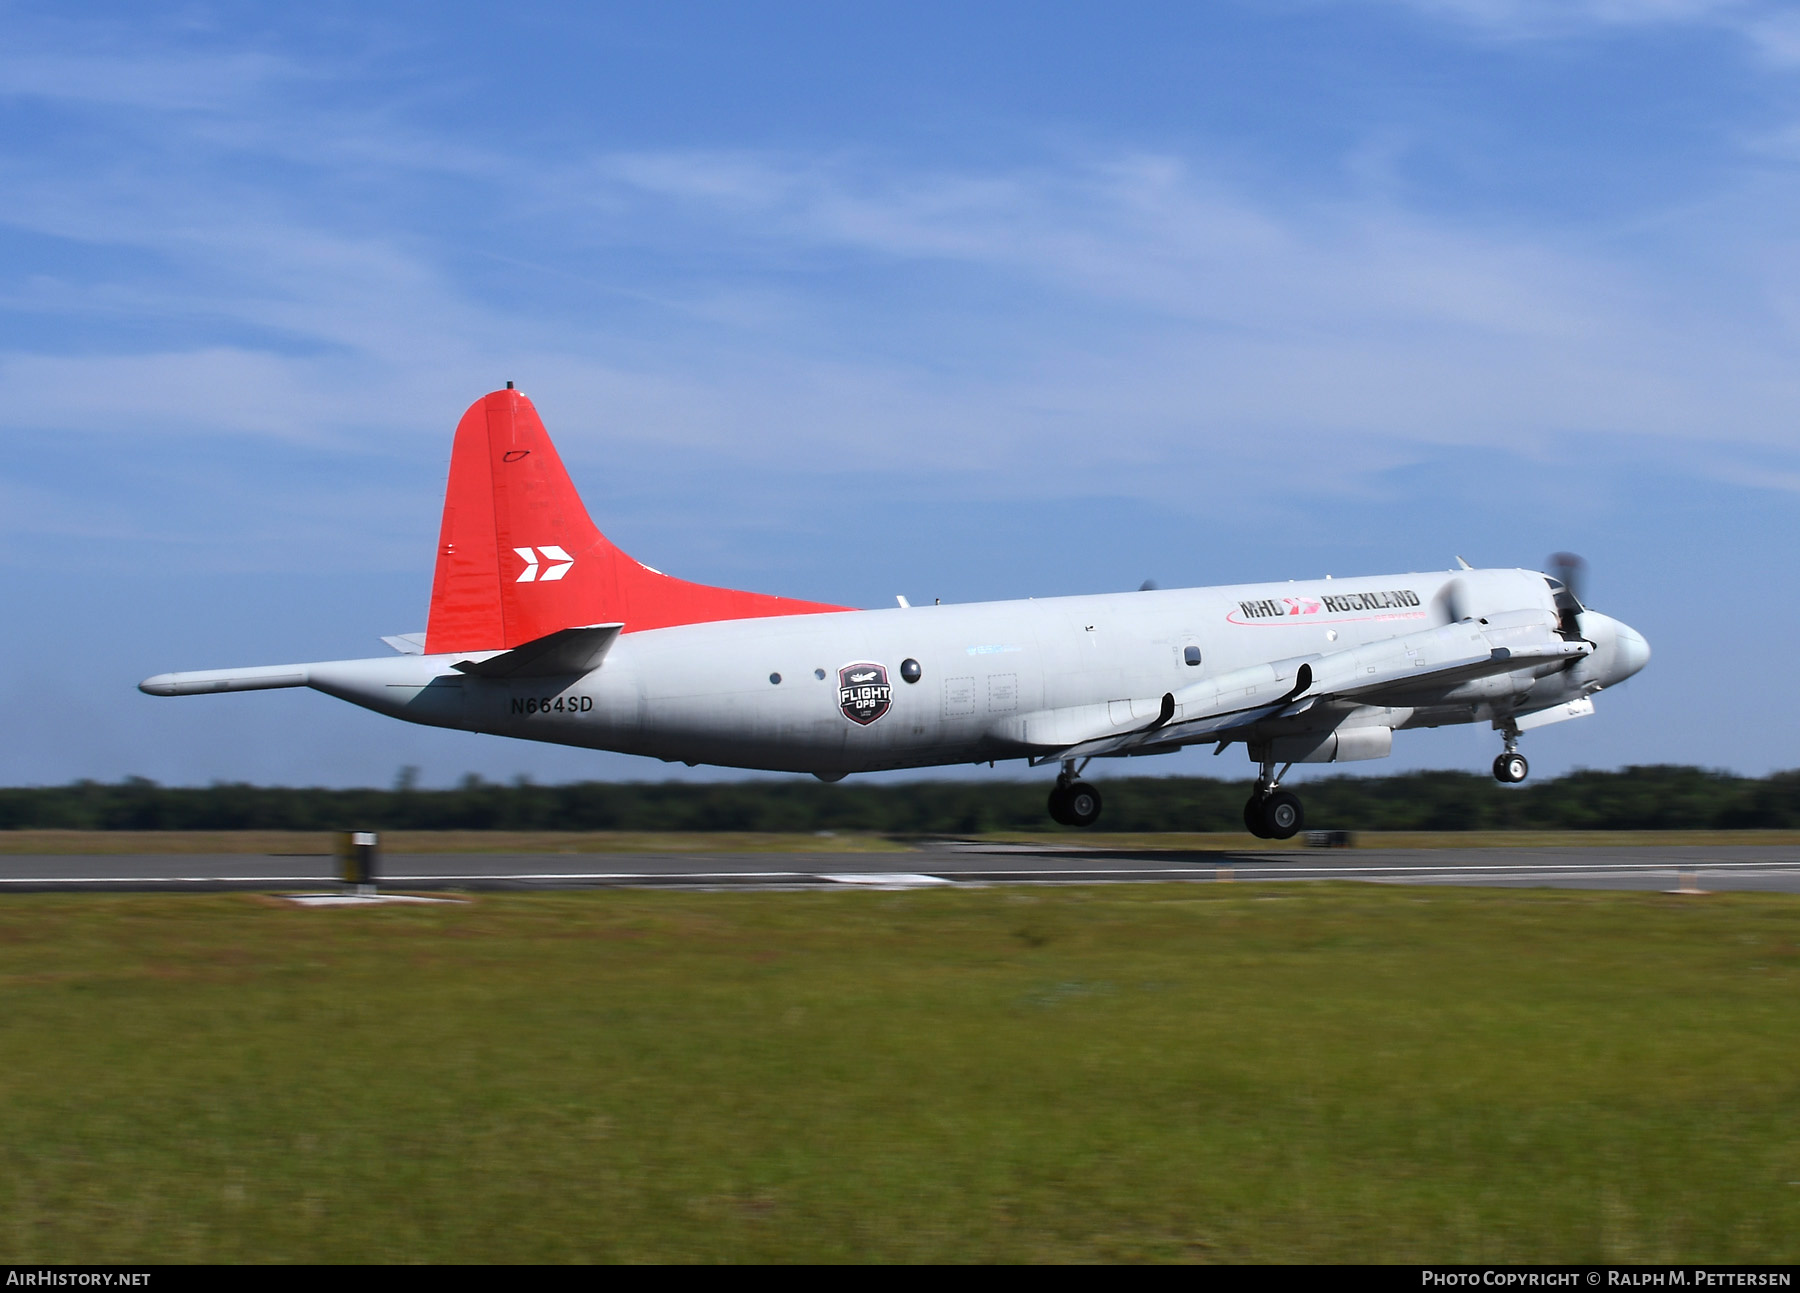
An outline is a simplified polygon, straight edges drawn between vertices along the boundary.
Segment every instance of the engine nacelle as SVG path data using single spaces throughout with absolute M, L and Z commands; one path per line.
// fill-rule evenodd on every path
M 1345 762 L 1384 758 L 1391 754 L 1393 729 L 1386 726 L 1364 726 L 1354 728 L 1276 738 L 1266 743 L 1252 744 L 1249 750 L 1251 759 L 1258 762 L 1270 760 L 1282 763 Z

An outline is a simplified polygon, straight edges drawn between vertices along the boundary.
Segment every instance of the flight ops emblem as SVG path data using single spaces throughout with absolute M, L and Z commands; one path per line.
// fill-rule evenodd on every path
M 891 706 L 892 690 L 885 666 L 866 662 L 858 662 L 839 668 L 839 705 L 845 717 L 863 726 L 871 724 L 886 714 Z

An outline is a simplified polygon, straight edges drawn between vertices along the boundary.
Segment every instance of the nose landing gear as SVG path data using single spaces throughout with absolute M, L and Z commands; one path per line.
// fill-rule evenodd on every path
M 1523 782 L 1529 774 L 1529 764 L 1525 757 L 1517 752 L 1518 732 L 1514 730 L 1505 734 L 1505 748 L 1503 753 L 1496 758 L 1492 766 L 1493 775 L 1500 783 L 1513 784 Z
M 1084 827 L 1092 825 L 1100 817 L 1103 802 L 1099 791 L 1090 784 L 1079 780 L 1074 760 L 1064 760 L 1062 769 L 1048 798 L 1048 812 L 1053 820 L 1065 826 Z
M 1274 762 L 1270 760 L 1261 763 L 1256 788 L 1244 807 L 1244 822 L 1247 830 L 1256 837 L 1267 839 L 1289 839 L 1304 827 L 1304 812 L 1300 799 L 1290 792 L 1278 790 L 1280 779 L 1292 767 L 1291 763 L 1282 768 L 1280 775 L 1276 775 Z

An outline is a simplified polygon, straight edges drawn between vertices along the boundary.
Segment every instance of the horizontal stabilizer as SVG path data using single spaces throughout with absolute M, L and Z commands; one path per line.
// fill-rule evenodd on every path
M 477 661 L 467 660 L 456 663 L 453 668 L 463 673 L 483 678 L 525 678 L 584 674 L 597 667 L 624 627 L 622 622 L 562 629 L 532 640 L 506 652 Z
M 426 636 L 424 632 L 384 636 L 381 640 L 397 652 L 404 655 L 417 655 L 424 654 Z
M 167 673 L 147 678 L 139 684 L 139 690 L 149 695 L 174 696 L 308 686 L 309 678 L 306 665 L 286 665 L 206 671 Z

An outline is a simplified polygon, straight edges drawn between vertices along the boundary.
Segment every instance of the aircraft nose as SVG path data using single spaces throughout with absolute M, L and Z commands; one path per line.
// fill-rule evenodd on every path
M 1646 665 L 1651 655 L 1651 650 L 1645 638 L 1635 630 L 1621 623 L 1617 626 L 1615 653 L 1616 680 L 1621 681 L 1634 675 Z
M 1622 622 L 1597 612 L 1587 611 L 1581 617 L 1582 632 L 1594 643 L 1596 650 L 1584 672 L 1592 680 L 1605 686 L 1617 685 L 1642 670 L 1650 658 L 1650 648 L 1644 636 Z

